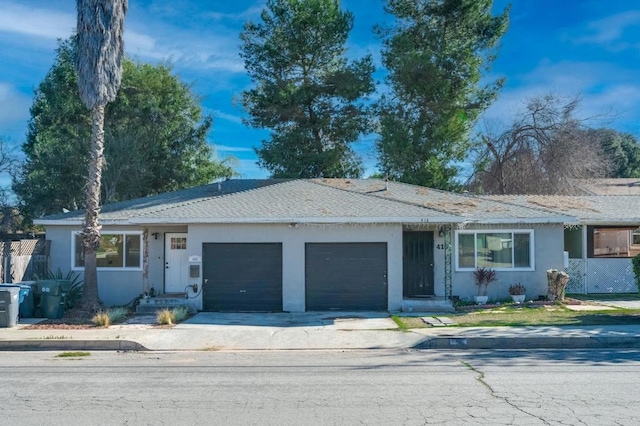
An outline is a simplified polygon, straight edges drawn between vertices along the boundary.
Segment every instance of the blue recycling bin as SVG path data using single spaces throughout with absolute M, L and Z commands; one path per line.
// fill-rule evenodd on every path
M 19 310 L 20 318 L 33 318 L 36 304 L 36 296 L 37 286 L 35 281 L 25 281 L 17 283 L 23 288 L 28 288 L 28 294 L 25 295 L 24 300 L 20 304 Z
M 29 294 L 31 287 L 27 285 L 22 285 L 19 283 L 0 283 L 0 289 L 4 287 L 17 287 L 19 290 L 19 303 L 23 303 L 25 297 Z

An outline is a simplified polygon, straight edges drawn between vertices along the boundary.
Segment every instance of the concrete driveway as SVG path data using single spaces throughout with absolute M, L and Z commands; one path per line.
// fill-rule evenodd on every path
M 316 312 L 294 313 L 233 313 L 201 312 L 175 327 L 177 328 L 191 328 L 196 325 L 219 326 L 234 326 L 258 328 L 303 328 L 307 327 L 340 330 L 369 330 L 396 329 L 397 326 L 388 313 L 382 312 Z

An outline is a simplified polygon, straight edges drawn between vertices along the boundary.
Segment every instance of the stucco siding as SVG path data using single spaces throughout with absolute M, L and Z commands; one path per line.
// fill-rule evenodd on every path
M 388 258 L 388 300 L 389 310 L 399 310 L 402 302 L 402 226 L 398 225 L 362 226 L 340 225 L 198 225 L 190 225 L 187 247 L 190 255 L 202 256 L 202 244 L 214 242 L 227 243 L 258 242 L 273 242 L 282 243 L 283 257 L 283 310 L 293 312 L 305 312 L 305 243 L 338 242 L 387 242 Z
M 143 292 L 142 271 L 116 270 L 111 271 L 102 269 L 98 273 L 99 297 L 106 306 L 123 305 L 130 302 Z M 80 227 L 60 226 L 48 226 L 46 230 L 46 238 L 51 241 L 51 267 L 53 271 L 60 269 L 64 274 L 72 268 L 72 236 L 74 232 L 80 231 Z M 142 231 L 137 227 L 111 227 L 105 226 L 102 230 L 103 234 L 120 231 Z M 82 276 L 84 271 L 80 268 L 73 270 Z
M 488 294 L 490 300 L 500 300 L 509 298 L 508 288 L 510 284 L 519 282 L 527 288 L 527 299 L 536 299 L 541 295 L 547 295 L 546 270 L 554 268 L 563 269 L 564 236 L 563 225 L 521 225 L 505 226 L 498 229 L 507 230 L 534 230 L 534 255 L 535 269 L 531 271 L 511 271 L 501 270 L 497 272 L 497 281 L 489 285 Z M 453 295 L 466 299 L 470 299 L 477 294 L 477 288 L 474 283 L 473 271 L 459 271 L 454 268 L 453 277 Z M 481 231 L 486 229 L 469 226 L 465 230 L 477 229 Z M 453 256 L 457 255 L 454 250 Z

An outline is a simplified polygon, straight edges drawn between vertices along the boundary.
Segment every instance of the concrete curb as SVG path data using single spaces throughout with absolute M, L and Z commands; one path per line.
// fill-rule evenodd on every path
M 583 336 L 561 337 L 549 336 L 547 337 L 430 337 L 412 346 L 399 346 L 394 349 L 445 350 L 488 349 L 499 350 L 544 349 L 640 349 L 640 336 Z M 0 340 L 0 351 L 119 351 L 154 351 L 135 341 L 115 339 L 109 340 L 53 340 L 34 339 L 32 340 Z M 346 347 L 342 350 L 361 350 L 392 349 L 392 347 L 378 348 L 360 348 Z M 266 350 L 301 350 L 301 348 L 272 347 Z M 340 349 L 335 347 L 327 348 L 316 347 L 305 350 L 335 350 Z M 159 351 L 180 351 L 186 349 L 174 348 L 172 349 L 156 349 Z M 225 349 L 220 350 L 245 350 L 243 349 Z
M 69 351 L 148 351 L 150 350 L 137 342 L 125 340 L 75 340 L 71 339 L 65 340 L 44 340 L 34 339 L 32 340 L 8 340 L 0 341 L 0 351 L 52 351 L 56 350 Z
M 640 348 L 640 336 L 594 336 L 550 337 L 436 337 L 430 338 L 414 346 L 414 349 L 535 349 L 593 349 L 620 348 L 635 349 Z

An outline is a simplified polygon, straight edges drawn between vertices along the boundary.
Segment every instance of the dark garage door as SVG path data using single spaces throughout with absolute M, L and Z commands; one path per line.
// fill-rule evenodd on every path
M 305 257 L 305 285 L 306 309 L 310 311 L 335 310 L 387 310 L 387 243 L 307 243 Z
M 208 311 L 232 311 L 239 312 L 282 311 L 282 243 L 204 243 L 203 248 L 203 310 Z

